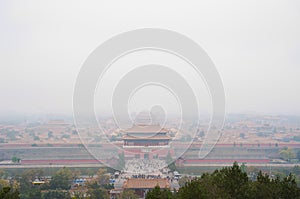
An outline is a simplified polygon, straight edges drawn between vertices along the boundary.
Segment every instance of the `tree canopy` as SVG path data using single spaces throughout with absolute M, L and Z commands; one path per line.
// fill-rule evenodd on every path
M 65 167 L 56 172 L 53 176 L 50 182 L 50 188 L 56 190 L 54 189 L 59 189 L 68 190 L 70 188 L 73 175 L 70 169 Z
M 185 180 L 185 185 L 181 186 L 178 192 L 170 195 L 171 191 L 166 191 L 164 192 L 157 187 L 148 193 L 146 199 L 158 199 L 162 198 L 185 199 L 208 199 L 213 198 L 232 199 L 236 199 L 279 198 L 285 199 L 300 198 L 300 188 L 298 187 L 294 176 L 290 174 L 282 179 L 278 177 L 273 179 L 267 174 L 259 172 L 255 181 L 249 180 L 247 175 L 236 162 L 230 167 L 226 167 L 220 170 L 215 170 L 212 174 L 205 173 L 201 177 L 190 180 Z

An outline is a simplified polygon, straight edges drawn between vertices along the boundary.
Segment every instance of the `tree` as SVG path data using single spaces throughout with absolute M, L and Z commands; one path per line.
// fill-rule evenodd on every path
M 96 179 L 98 184 L 103 187 L 105 185 L 109 184 L 109 175 L 107 175 L 107 170 L 105 169 L 99 169 L 97 172 L 97 177 Z
M 51 190 L 43 194 L 43 199 L 71 199 L 71 198 L 70 194 L 66 191 L 60 190 Z
M 4 170 L 2 169 L 0 169 L 0 178 L 6 178 L 8 173 Z
M 68 134 L 63 134 L 61 137 L 61 139 L 65 139 L 63 138 L 67 139 L 70 138 L 70 135 Z
M 294 176 L 290 174 L 281 180 L 278 176 L 274 179 L 271 179 L 268 174 L 264 174 L 260 171 L 257 176 L 255 181 L 249 181 L 245 172 L 239 167 L 236 162 L 232 167 L 227 167 L 220 170 L 216 170 L 211 174 L 203 174 L 200 178 L 196 178 L 191 181 L 186 183 L 185 186 L 181 187 L 178 192 L 175 196 L 176 199 L 201 199 L 220 198 L 241 199 L 246 198 L 246 199 L 269 198 L 280 198 L 284 199 L 295 198 L 300 198 L 300 188 L 298 187 Z
M 246 174 L 247 171 L 247 167 L 245 163 L 242 163 L 241 167 L 240 165 L 240 169 L 242 170 L 243 173 L 244 171 Z
M 105 169 L 99 169 L 96 174 L 97 176 L 94 180 L 87 183 L 88 192 L 86 193 L 88 194 L 90 199 L 105 199 L 109 198 L 107 191 L 107 189 L 109 189 L 113 188 L 109 183 L 109 175 L 107 175 L 107 170 Z
M 34 136 L 33 139 L 35 141 L 39 141 L 40 140 L 39 136 Z
M 178 181 L 179 186 L 182 187 L 186 185 L 186 183 L 191 181 L 192 180 L 188 177 L 186 176 L 182 176 L 184 177 L 181 177 Z
M 40 188 L 36 187 L 33 187 L 31 188 L 26 191 L 22 193 L 20 193 L 20 198 L 25 199 L 38 199 L 42 198 L 42 196 Z
M 85 198 L 85 193 L 77 190 L 75 191 L 74 192 L 74 197 L 73 195 L 72 199 L 85 199 L 86 197 Z
M 193 199 L 208 198 L 208 189 L 206 188 L 218 188 L 215 186 L 213 186 L 212 180 L 211 176 L 209 174 L 205 174 L 200 178 L 196 178 L 191 181 L 186 183 L 186 185 L 180 188 L 176 196 L 176 198 L 181 199 Z M 205 179 L 208 186 L 209 187 L 205 187 L 203 181 Z M 219 191 L 219 189 L 217 189 L 213 192 Z M 211 198 L 215 198 L 217 197 L 213 197 Z
M 89 167 L 86 171 L 87 175 L 91 178 L 93 177 L 94 173 L 94 171 L 90 168 Z
M 9 187 L 9 185 L 10 185 L 8 180 L 2 179 L 0 179 L 0 189 L 4 188 L 5 187 Z
M 270 179 L 269 175 L 267 174 L 263 174 L 260 170 L 257 176 L 257 180 L 253 182 L 250 182 L 249 185 L 248 190 L 246 190 L 246 196 L 249 198 L 278 198 L 280 193 L 280 187 L 279 178 L 273 179 L 275 180 Z
M 12 162 L 14 163 L 18 163 L 22 160 L 21 159 L 15 156 L 12 157 Z
M 99 187 L 99 185 L 97 186 L 94 185 L 98 185 L 96 184 L 93 185 L 95 186 L 89 188 L 87 194 L 88 194 L 90 199 L 108 199 L 109 197 L 107 191 L 103 188 Z
M 170 199 L 172 198 L 172 194 L 170 190 L 168 189 L 163 189 L 163 190 L 158 186 L 156 186 L 156 187 L 147 193 L 146 198 L 147 199 Z
M 79 178 L 81 174 L 81 171 L 79 170 L 75 170 L 74 172 L 73 170 L 72 178 L 75 179 Z
M 219 171 L 217 170 L 212 174 L 216 176 L 217 181 L 215 182 L 221 183 L 222 186 L 230 196 L 232 198 L 243 198 L 243 192 L 248 182 L 248 178 L 246 173 L 242 171 L 237 162 L 234 162 L 233 166 L 224 168 Z
M 41 192 L 40 187 L 36 187 L 32 185 L 32 181 L 36 180 L 34 179 L 39 179 L 42 175 L 43 177 L 43 171 L 40 169 L 29 169 L 31 170 L 27 170 L 20 175 L 22 176 L 17 177 L 20 183 L 20 197 L 23 199 L 40 199 L 41 197 Z
M 245 194 L 248 187 L 248 178 L 246 173 L 242 171 L 236 162 L 235 162 L 232 167 L 227 167 L 220 170 L 216 170 L 211 174 L 204 174 L 199 178 L 194 179 L 191 181 L 186 183 L 186 185 L 180 188 L 175 198 L 183 199 L 212 198 L 245 198 Z
M 290 159 L 292 159 L 296 157 L 295 153 L 294 153 L 293 149 L 289 148 L 285 148 L 281 149 L 279 153 L 284 160 L 290 161 Z
M 19 196 L 19 192 L 16 190 L 11 189 L 11 187 L 3 187 L 0 191 L 0 198 L 3 199 L 17 199 L 21 198 Z
M 35 179 L 39 179 L 42 175 L 43 177 L 43 171 L 40 169 L 30 169 L 28 170 L 24 170 L 26 171 L 22 173 L 21 176 L 17 176 L 16 178 L 18 178 L 20 183 L 20 192 L 22 193 L 27 192 L 27 191 L 32 189 L 32 183 Z
M 293 175 L 289 175 L 285 177 L 281 181 L 278 175 L 275 179 L 271 179 L 268 175 L 269 174 L 263 174 L 260 170 L 257 177 L 257 181 L 251 182 L 249 182 L 249 184 L 248 189 L 244 192 L 246 192 L 246 198 L 282 198 L 286 199 L 293 198 L 299 198 L 300 194 L 300 190 L 295 181 L 295 179 Z
M 64 167 L 56 172 L 53 176 L 50 182 L 50 185 L 51 189 L 61 189 L 66 190 L 70 189 L 71 185 L 71 182 L 73 174 L 69 168 Z
M 121 199 L 138 199 L 139 197 L 140 196 L 136 195 L 134 191 L 129 189 L 125 189 L 121 195 Z
M 281 197 L 284 198 L 288 199 L 291 198 L 300 198 L 300 190 L 295 180 L 295 175 L 294 177 L 291 173 L 283 179 L 281 183 Z
M 50 131 L 48 133 L 48 138 L 52 138 L 53 137 L 53 133 L 54 132 Z

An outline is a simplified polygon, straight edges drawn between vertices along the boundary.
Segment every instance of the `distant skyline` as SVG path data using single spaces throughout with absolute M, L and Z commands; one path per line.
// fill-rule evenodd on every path
M 55 1 L 43 2 L 35 0 L 23 1 L 0 1 L 0 55 L 0 114 L 72 114 L 72 104 L 73 88 L 81 66 L 88 56 L 98 45 L 117 34 L 135 29 L 147 27 L 162 28 L 176 31 L 187 36 L 197 42 L 207 53 L 215 64 L 223 81 L 226 98 L 226 113 L 233 113 L 289 114 L 300 115 L 300 11 L 300 2 L 295 0 L 281 1 L 249 1 L 245 2 L 233 1 L 200 1 L 155 1 L 148 2 L 134 1 L 128 2 L 110 1 L 94 2 L 68 1 Z M 154 93 L 150 89 L 148 95 L 150 96 Z

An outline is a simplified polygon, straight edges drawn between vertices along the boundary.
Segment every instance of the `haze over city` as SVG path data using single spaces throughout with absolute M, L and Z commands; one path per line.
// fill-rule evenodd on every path
M 268 114 L 300 114 L 299 104 L 300 98 L 300 86 L 298 79 L 300 72 L 300 62 L 298 54 L 300 50 L 300 19 L 299 14 L 300 4 L 296 1 L 250 1 L 246 3 L 231 1 L 220 2 L 204 1 L 200 2 L 194 1 L 187 3 L 175 1 L 127 2 L 114 2 L 116 1 L 82 3 L 78 1 L 72 1 L 72 5 L 66 1 L 57 1 L 45 3 L 38 1 L 2 1 L 0 7 L 1 45 L 0 90 L 1 94 L 0 103 L 1 114 L 55 114 L 59 113 L 72 114 L 72 97 L 76 78 L 82 65 L 92 51 L 100 44 L 114 35 L 127 31 L 143 27 L 151 27 L 168 29 L 176 31 L 189 37 L 200 45 L 207 53 L 214 63 L 223 82 L 226 98 L 226 113 L 237 113 L 246 112 Z M 144 99 L 154 94 L 149 91 Z M 113 73 L 109 77 L 116 78 Z
M 114 1 L 71 1 L 5 0 L 0 3 L 0 198 L 23 199 L 207 199 L 215 198 L 242 199 L 265 198 L 292 199 L 300 198 L 300 56 L 300 2 L 295 0 L 206 1 L 157 1 Z

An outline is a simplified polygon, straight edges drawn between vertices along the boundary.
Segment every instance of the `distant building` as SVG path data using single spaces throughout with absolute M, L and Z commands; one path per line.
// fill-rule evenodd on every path
M 166 157 L 169 151 L 169 142 L 172 138 L 168 135 L 169 131 L 167 129 L 163 128 L 159 125 L 145 125 L 139 124 L 141 125 L 135 125 L 128 129 L 123 132 L 123 148 L 125 152 L 125 158 L 139 158 L 143 159 L 162 158 Z

